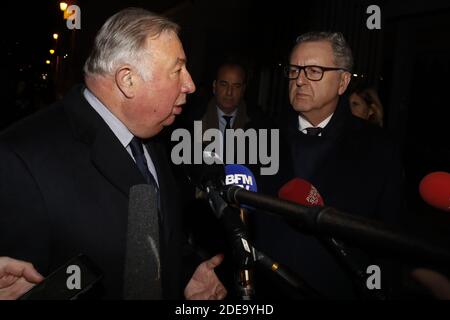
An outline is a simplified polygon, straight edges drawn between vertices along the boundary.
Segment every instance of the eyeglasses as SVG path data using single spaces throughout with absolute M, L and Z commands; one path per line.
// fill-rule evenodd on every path
M 297 80 L 303 68 L 307 79 L 314 81 L 319 81 L 323 78 L 324 72 L 329 71 L 337 71 L 335 70 L 349 71 L 345 68 L 331 67 L 327 67 L 311 65 L 305 66 L 293 65 L 289 64 L 284 67 L 284 75 L 290 80 Z

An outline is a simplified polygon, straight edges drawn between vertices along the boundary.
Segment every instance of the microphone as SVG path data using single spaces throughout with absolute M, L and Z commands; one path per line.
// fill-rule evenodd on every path
M 190 183 L 191 183 L 200 190 L 204 192 L 206 191 L 207 186 L 213 186 L 217 188 L 220 185 L 224 178 L 224 166 L 217 154 L 211 152 L 203 151 L 203 158 L 206 164 L 198 164 L 184 165 L 183 168 L 186 175 Z
M 367 286 L 365 285 L 367 276 L 361 267 L 361 263 L 356 261 L 353 257 L 350 256 L 348 249 L 343 243 L 332 237 L 317 237 L 320 241 L 340 263 L 349 274 L 349 275 L 353 277 L 360 291 L 370 295 L 381 300 L 386 300 L 385 294 L 378 290 L 375 290 L 375 292 L 367 290 Z M 288 200 L 305 206 L 324 206 L 324 202 L 322 197 L 316 188 L 308 181 L 298 178 L 294 178 L 285 184 L 279 191 L 278 195 L 280 199 Z
M 434 172 L 425 176 L 421 181 L 419 187 L 419 191 L 421 196 L 424 201 L 435 208 L 448 212 L 450 212 L 450 174 L 446 172 Z
M 263 211 L 283 217 L 298 227 L 302 232 L 306 231 L 321 235 L 335 237 L 355 243 L 360 247 L 366 247 L 377 250 L 381 253 L 389 253 L 395 257 L 402 257 L 408 260 L 417 261 L 428 261 L 432 263 L 450 265 L 450 254 L 447 249 L 432 245 L 420 239 L 406 235 L 377 221 L 344 213 L 330 207 L 307 207 L 288 201 L 281 200 L 277 198 L 249 191 L 233 186 L 226 186 L 221 193 L 227 202 L 239 205 L 243 204 L 252 206 Z
M 233 247 L 238 249 L 235 252 L 235 258 L 238 263 L 238 276 L 239 289 L 243 294 L 244 300 L 249 300 L 254 297 L 253 278 L 253 263 L 255 260 L 255 255 L 254 248 L 247 242 L 248 236 L 246 227 L 247 221 L 247 213 L 245 208 L 240 208 L 239 216 L 234 209 L 231 209 L 235 212 L 224 220 L 224 224 L 230 231 Z M 237 164 L 225 165 L 225 185 L 231 185 L 243 188 L 255 192 L 257 191 L 257 187 L 255 178 L 251 171 L 244 166 Z M 235 244 L 240 244 L 241 240 L 244 246 L 242 251 L 242 246 Z
M 252 192 L 257 192 L 257 186 L 255 178 L 252 172 L 246 167 L 242 165 L 236 164 L 225 165 L 225 185 L 231 185 L 238 186 Z
M 207 199 L 214 214 L 221 223 L 226 231 L 228 236 L 228 240 L 231 246 L 234 263 L 238 271 L 236 280 L 238 293 L 243 300 L 252 300 L 254 296 L 253 279 L 251 270 L 256 256 L 255 249 L 248 243 L 248 234 L 244 222 L 246 219 L 244 209 L 239 212 L 237 208 L 229 206 L 220 194 L 220 190 L 224 188 L 224 183 L 238 187 L 242 187 L 248 190 L 257 191 L 255 178 L 250 170 L 240 165 L 223 165 L 218 157 L 214 153 L 205 151 L 202 157 L 209 159 L 209 165 L 197 165 L 185 166 L 185 171 L 189 180 L 196 188 L 196 198 L 201 199 Z
M 224 179 L 226 170 L 229 174 L 227 181 L 230 183 L 234 182 L 234 171 L 239 169 L 232 167 L 227 167 L 227 169 L 221 164 L 213 165 L 194 166 L 190 166 L 187 171 L 189 179 L 198 189 L 198 198 L 206 198 L 208 201 L 216 218 L 220 221 L 227 233 L 228 240 L 231 246 L 234 263 L 238 271 L 237 278 L 237 287 L 239 294 L 243 300 L 252 300 L 254 296 L 253 281 L 250 270 L 254 261 L 253 247 L 249 244 L 247 230 L 239 216 L 239 210 L 228 205 L 219 192 L 224 186 Z M 255 180 L 250 171 L 248 171 L 246 176 L 237 174 L 236 179 L 238 180 L 242 178 L 242 182 L 247 184 L 250 180 L 252 186 Z M 204 157 L 209 155 L 204 153 Z M 212 152 L 210 156 L 214 157 Z
M 254 261 L 259 263 L 282 279 L 295 289 L 300 291 L 304 295 L 310 298 L 319 298 L 320 294 L 294 273 L 281 264 L 273 260 L 267 255 L 253 247 L 252 248 Z M 225 185 L 243 188 L 245 190 L 253 192 L 257 192 L 257 186 L 255 178 L 250 169 L 242 165 L 236 164 L 225 165 Z M 253 209 L 252 207 L 241 205 L 241 212 L 240 216 L 242 221 L 240 224 L 243 228 L 246 224 L 247 220 L 247 214 L 246 209 Z M 244 280 L 244 282 L 251 284 L 251 271 L 247 273 L 250 275 L 250 281 Z
M 306 206 L 319 206 L 321 207 L 325 205 L 323 199 L 317 189 L 310 183 L 305 180 L 298 178 L 294 178 L 281 187 L 278 193 L 279 198 L 282 199 L 287 200 Z
M 257 262 L 275 274 L 304 295 L 310 298 L 318 298 L 322 296 L 319 293 L 305 282 L 297 275 L 285 267 L 250 245 L 247 240 L 248 238 L 246 229 L 243 223 L 239 218 L 235 208 L 230 207 L 227 202 L 234 204 L 240 207 L 245 207 L 249 208 L 258 207 L 251 204 L 247 205 L 236 202 L 232 202 L 226 198 L 224 191 L 228 188 L 235 190 L 241 190 L 255 194 L 255 192 L 249 191 L 247 189 L 256 191 L 256 182 L 253 175 L 249 169 L 241 165 L 229 165 L 225 166 L 215 165 L 210 165 L 206 166 L 192 166 L 186 170 L 190 181 L 198 188 L 202 191 L 199 198 L 206 198 L 210 205 L 215 216 L 221 221 L 228 233 L 234 252 L 235 258 L 235 262 L 240 270 L 244 270 L 239 277 L 239 289 L 243 300 L 250 300 L 254 293 L 252 285 L 246 287 L 241 284 L 251 284 L 251 277 L 251 273 L 245 271 L 250 266 L 250 262 Z M 227 174 L 227 178 L 220 178 L 225 171 Z M 251 252 L 253 255 L 253 261 L 248 257 Z M 223 185 L 225 180 L 228 184 L 228 186 Z
M 248 191 L 257 192 L 257 187 L 256 180 L 252 172 L 246 167 L 242 165 L 236 164 L 225 165 L 225 185 L 228 186 L 232 185 L 237 186 L 243 188 Z M 240 216 L 243 223 L 246 224 L 248 219 L 246 209 L 254 209 L 245 205 L 241 207 L 240 212 Z
M 159 238 L 159 216 L 156 190 L 151 186 L 147 184 L 141 184 L 130 187 L 128 220 L 126 244 L 123 295 L 124 299 L 141 300 L 139 299 L 152 300 L 162 299 L 161 274 L 161 264 Z
M 206 164 L 192 164 L 183 166 L 183 170 L 187 179 L 192 186 L 195 187 L 195 199 L 201 199 L 203 200 L 208 199 L 207 188 L 216 190 L 223 186 L 224 174 L 224 165 L 221 161 L 220 157 L 216 153 L 208 151 L 204 151 L 202 155 L 203 159 Z

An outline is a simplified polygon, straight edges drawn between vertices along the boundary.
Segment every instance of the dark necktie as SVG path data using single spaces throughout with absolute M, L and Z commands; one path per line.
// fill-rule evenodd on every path
M 130 147 L 137 166 L 147 183 L 151 185 L 157 190 L 159 189 L 155 179 L 153 175 L 151 173 L 148 168 L 148 166 L 144 153 L 143 145 L 142 140 L 134 136 L 130 143 Z
M 230 116 L 223 115 L 222 117 L 223 117 L 226 122 L 225 130 L 227 129 L 231 129 L 231 119 L 234 117 Z
M 318 135 L 322 132 L 323 128 L 319 127 L 310 127 L 305 129 L 307 132 L 306 134 L 309 136 L 320 136 Z
M 223 162 L 226 163 L 226 144 L 227 146 L 226 137 L 226 131 L 227 129 L 231 129 L 231 119 L 234 117 L 230 116 L 222 115 L 223 119 L 226 121 L 226 125 L 223 134 Z
M 130 146 L 133 156 L 134 157 L 139 170 L 147 183 L 155 188 L 157 195 L 157 201 L 158 213 L 160 218 L 162 222 L 162 217 L 160 212 L 161 210 L 161 202 L 159 188 L 154 177 L 149 170 L 148 167 L 144 152 L 142 140 L 137 137 L 133 137 L 130 143 Z

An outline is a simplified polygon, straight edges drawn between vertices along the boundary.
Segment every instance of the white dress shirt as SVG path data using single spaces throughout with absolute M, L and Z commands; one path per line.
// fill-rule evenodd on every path
M 134 136 L 122 122 L 100 101 L 91 91 L 86 88 L 83 93 L 84 96 L 88 102 L 92 107 L 102 118 L 113 132 L 123 146 L 127 151 L 132 159 L 135 161 L 131 150 L 130 143 Z M 155 166 L 148 152 L 146 147 L 144 147 L 144 155 L 146 159 L 149 171 L 150 171 L 159 187 L 159 184 Z

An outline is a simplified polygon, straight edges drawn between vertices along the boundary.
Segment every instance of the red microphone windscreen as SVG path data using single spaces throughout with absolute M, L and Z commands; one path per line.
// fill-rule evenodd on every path
M 302 205 L 309 206 L 324 206 L 324 202 L 321 196 L 316 188 L 312 184 L 305 180 L 298 178 L 294 178 L 288 182 L 279 190 L 278 194 L 279 198 L 297 203 Z
M 419 186 L 419 191 L 421 196 L 425 202 L 434 207 L 445 211 L 450 212 L 450 174 L 446 172 L 435 172 L 429 174 L 422 179 Z

